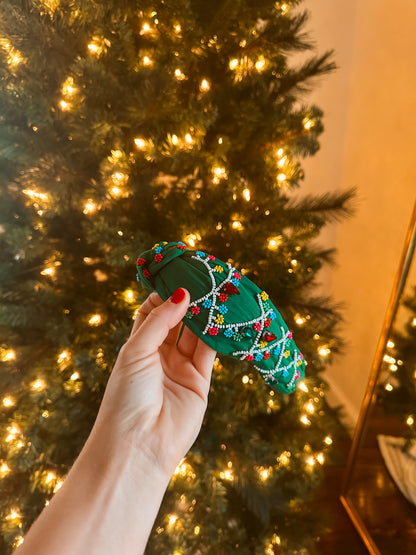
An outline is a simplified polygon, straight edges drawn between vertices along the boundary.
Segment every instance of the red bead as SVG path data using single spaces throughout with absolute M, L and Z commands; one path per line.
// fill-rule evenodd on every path
M 219 301 L 225 303 L 228 299 L 228 295 L 225 293 L 221 293 L 219 296 Z
M 159 253 L 155 255 L 155 260 L 156 262 L 160 262 L 164 259 L 163 258 L 162 254 Z
M 139 258 L 137 261 L 137 265 L 139 266 L 143 266 L 141 265 L 145 264 L 146 260 L 143 258 Z
M 218 328 L 216 327 L 212 327 L 208 329 L 208 331 L 209 335 L 214 336 L 212 335 L 217 335 L 218 333 Z
M 240 293 L 237 287 L 233 284 L 229 282 L 227 282 L 224 286 L 224 290 L 230 295 L 240 295 Z
M 200 308 L 197 306 L 193 306 L 191 309 L 192 314 L 194 314 L 195 315 L 200 313 Z
M 268 342 L 270 342 L 276 339 L 277 337 L 276 335 L 269 332 L 265 332 L 263 335 L 262 339 L 263 339 Z
M 208 259 L 212 261 L 216 260 L 215 259 L 215 256 L 211 255 L 208 255 Z
M 262 328 L 262 326 L 260 322 L 256 323 L 253 326 L 254 330 L 256 331 L 260 331 Z
M 266 318 L 264 324 L 265 328 L 268 328 L 271 324 L 271 320 L 270 318 Z
M 264 359 L 266 360 L 270 358 L 270 352 L 265 352 L 263 356 Z
M 250 361 L 254 360 L 254 356 L 249 354 L 249 355 L 246 356 L 246 360 Z
M 143 270 L 143 276 L 148 279 L 150 279 L 151 275 L 150 277 L 150 272 L 147 270 Z

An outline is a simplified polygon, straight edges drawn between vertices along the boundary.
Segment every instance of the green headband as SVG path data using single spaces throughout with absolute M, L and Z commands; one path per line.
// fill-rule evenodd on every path
M 292 338 L 292 333 L 288 328 L 266 292 L 261 290 L 251 281 L 231 266 L 212 256 L 200 251 L 189 250 L 184 243 L 170 243 L 162 242 L 140 255 L 137 261 L 137 278 L 149 293 L 155 289 L 163 300 L 168 299 L 179 286 L 190 291 L 191 301 L 183 323 L 206 343 L 216 351 L 235 358 L 252 362 L 268 385 L 283 393 L 290 393 L 295 390 L 297 382 L 304 377 L 305 363 L 302 355 Z

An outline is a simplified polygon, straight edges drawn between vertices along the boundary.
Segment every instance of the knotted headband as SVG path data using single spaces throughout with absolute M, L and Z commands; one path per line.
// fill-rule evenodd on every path
M 305 362 L 293 339 L 292 335 L 278 311 L 270 300 L 268 294 L 260 289 L 250 280 L 235 269 L 231 264 L 223 262 L 212 255 L 188 249 L 184 243 L 162 242 L 140 255 L 137 261 L 137 278 L 149 293 L 155 289 L 163 300 L 168 299 L 179 286 L 190 291 L 191 301 L 183 322 L 189 328 L 207 344 L 218 352 L 242 360 L 251 361 L 267 384 L 282 393 L 290 393 L 295 390 L 297 382 L 304 377 Z

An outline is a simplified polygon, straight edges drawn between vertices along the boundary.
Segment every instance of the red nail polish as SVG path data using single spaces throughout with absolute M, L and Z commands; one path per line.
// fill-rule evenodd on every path
M 181 288 L 178 288 L 172 295 L 170 299 L 171 302 L 175 304 L 178 304 L 184 300 L 186 295 L 185 290 Z

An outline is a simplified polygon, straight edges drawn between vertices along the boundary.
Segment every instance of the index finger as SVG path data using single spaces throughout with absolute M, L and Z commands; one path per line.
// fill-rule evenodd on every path
M 138 330 L 152 310 L 157 307 L 164 303 L 163 301 L 156 291 L 153 291 L 139 308 L 136 314 L 136 317 L 134 321 L 130 335 L 130 337 Z

